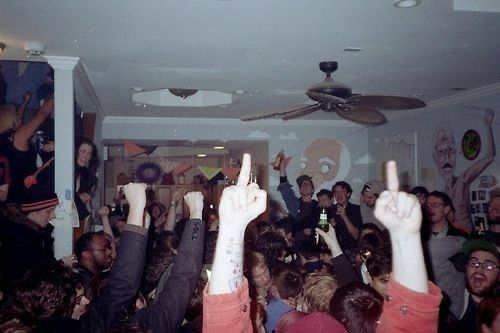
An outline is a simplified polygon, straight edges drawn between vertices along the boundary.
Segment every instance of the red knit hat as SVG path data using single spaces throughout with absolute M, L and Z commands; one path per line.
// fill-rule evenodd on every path
M 33 194 L 25 196 L 22 201 L 21 206 L 21 211 L 25 213 L 29 213 L 31 212 L 40 210 L 55 206 L 57 206 L 59 203 L 57 195 L 54 193 L 33 193 Z

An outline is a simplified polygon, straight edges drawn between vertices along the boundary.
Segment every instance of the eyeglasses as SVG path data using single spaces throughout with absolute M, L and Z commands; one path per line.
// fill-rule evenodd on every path
M 444 206 L 444 203 L 434 202 L 426 202 L 426 204 L 425 205 L 430 208 L 434 208 Z
M 490 261 L 487 261 L 481 262 L 476 259 L 472 259 L 467 262 L 468 267 L 475 269 L 479 268 L 480 265 L 482 269 L 486 271 L 490 271 L 490 272 L 495 270 L 498 269 L 498 265 L 497 265 Z

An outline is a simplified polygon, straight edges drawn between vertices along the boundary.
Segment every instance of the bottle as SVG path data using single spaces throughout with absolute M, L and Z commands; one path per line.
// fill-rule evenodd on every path
M 322 207 L 318 224 L 317 223 L 317 228 L 320 229 L 326 233 L 329 231 L 329 226 L 326 208 Z M 319 234 L 318 236 L 318 240 L 317 244 L 318 248 L 323 249 L 328 249 L 328 247 L 323 238 Z
M 275 160 L 273 164 L 273 169 L 278 170 L 280 169 L 280 164 L 284 155 L 284 150 L 281 150 L 276 156 Z

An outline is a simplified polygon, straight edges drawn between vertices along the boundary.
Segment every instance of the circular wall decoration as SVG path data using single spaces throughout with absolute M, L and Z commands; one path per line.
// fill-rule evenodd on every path
M 136 176 L 140 181 L 145 183 L 148 184 L 152 184 L 157 182 L 160 178 L 162 174 L 162 170 L 160 166 L 158 164 L 151 162 L 145 162 L 140 165 L 136 170 Z
M 481 148 L 481 139 L 479 133 L 475 130 L 469 128 L 464 134 L 462 141 L 462 151 L 465 158 L 469 160 L 473 160 L 476 159 L 480 152 Z

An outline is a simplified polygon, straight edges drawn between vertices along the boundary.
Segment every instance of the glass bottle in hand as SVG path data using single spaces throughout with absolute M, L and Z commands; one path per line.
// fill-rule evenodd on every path
M 329 231 L 329 226 L 327 214 L 327 211 L 325 207 L 322 207 L 319 221 L 317 225 L 317 227 L 326 233 Z M 319 249 L 328 249 L 328 247 L 323 238 L 319 234 L 318 236 L 318 240 L 317 245 Z

